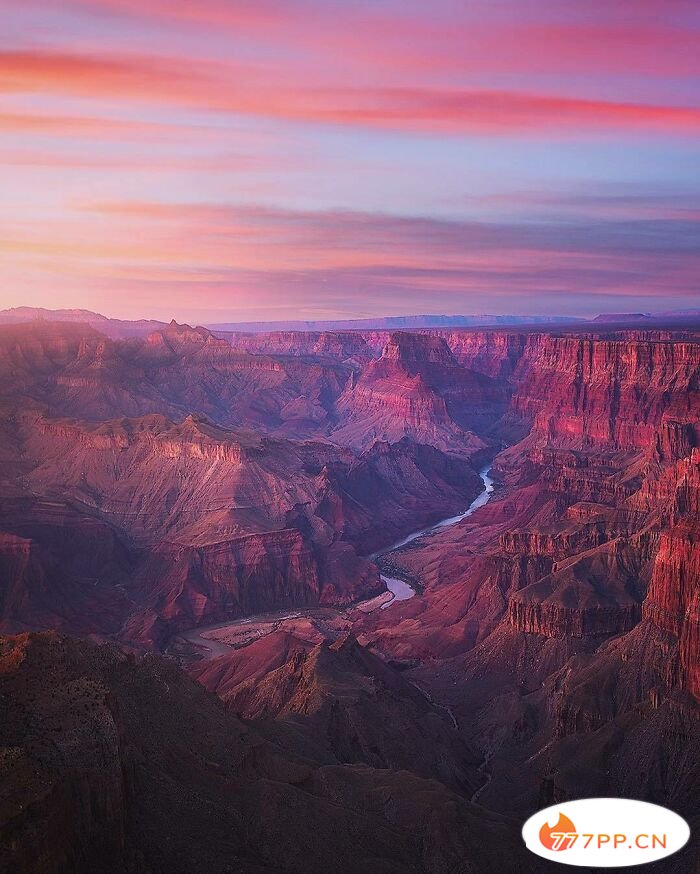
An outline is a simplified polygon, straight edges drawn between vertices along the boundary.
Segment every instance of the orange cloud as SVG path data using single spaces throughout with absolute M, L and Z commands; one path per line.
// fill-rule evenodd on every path
M 0 93 L 31 93 L 36 92 L 94 97 L 113 97 L 149 100 L 195 101 L 201 97 L 206 78 L 174 59 L 165 59 L 144 55 L 116 54 L 105 56 L 38 50 L 0 51 Z
M 114 139 L 161 140 L 165 138 L 171 139 L 176 133 L 191 130 L 188 126 L 172 122 L 157 122 L 93 116 L 82 116 L 63 114 L 44 114 L 25 112 L 8 112 L 0 111 L 0 131 L 13 134 L 36 134 L 52 136 L 104 140 Z M 203 135 L 207 134 L 206 127 L 197 128 Z
M 37 51 L 0 52 L 0 91 L 19 93 L 33 92 L 152 102 L 191 108 L 325 124 L 344 125 L 404 131 L 506 135 L 513 133 L 566 132 L 584 133 L 603 130 L 696 133 L 700 128 L 700 108 L 600 100 L 506 90 L 445 89 L 441 88 L 319 86 L 302 81 L 282 87 L 259 68 L 205 62 L 183 65 L 179 60 L 146 56 L 123 55 L 104 57 Z

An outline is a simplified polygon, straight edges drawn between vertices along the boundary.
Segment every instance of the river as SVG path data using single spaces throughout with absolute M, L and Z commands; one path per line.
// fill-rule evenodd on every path
M 240 628 L 260 622 L 280 622 L 301 617 L 312 611 L 287 609 L 282 611 L 230 621 L 226 621 L 205 627 L 201 626 L 179 633 L 175 637 L 193 644 L 202 651 L 205 658 L 210 659 L 231 651 L 231 647 L 219 641 L 201 636 L 206 632 L 221 628 Z M 447 518 L 430 526 L 414 532 L 388 547 L 376 552 L 368 557 L 373 560 L 389 554 L 415 541 L 458 523 L 471 515 L 490 500 L 494 490 L 494 483 L 490 476 L 491 465 L 489 464 L 479 472 L 484 488 L 464 512 Z M 380 609 L 385 609 L 398 601 L 405 601 L 415 596 L 416 592 L 408 583 L 403 580 L 382 574 L 381 578 L 393 596 L 390 600 L 382 604 Z M 376 599 L 357 603 L 353 607 L 359 609 Z
M 488 503 L 494 490 L 494 483 L 490 476 L 491 466 L 490 464 L 478 472 L 485 489 L 475 498 L 464 512 L 447 518 L 426 528 L 416 531 L 397 542 L 387 548 L 374 553 L 369 557 L 373 560 L 395 551 L 419 539 L 437 532 L 444 528 L 454 525 L 473 514 L 476 510 Z M 385 609 L 390 606 L 396 601 L 402 601 L 410 599 L 415 595 L 415 590 L 405 581 L 382 574 L 381 578 L 389 590 L 394 596 L 391 600 L 382 605 L 381 609 Z

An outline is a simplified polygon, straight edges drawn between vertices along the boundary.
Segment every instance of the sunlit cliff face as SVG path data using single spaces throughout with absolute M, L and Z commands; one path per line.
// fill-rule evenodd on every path
M 86 307 L 116 316 L 181 317 L 191 321 L 356 317 L 407 312 L 557 312 L 568 314 L 692 307 L 697 289 L 700 198 L 695 169 L 700 126 L 697 44 L 700 10 L 688 0 L 558 3 L 549 0 L 521 3 L 396 2 L 339 4 L 322 0 L 253 3 L 78 0 L 57 4 L 44 0 L 2 0 L 3 42 L 0 52 L 0 232 L 4 277 L 0 306 Z

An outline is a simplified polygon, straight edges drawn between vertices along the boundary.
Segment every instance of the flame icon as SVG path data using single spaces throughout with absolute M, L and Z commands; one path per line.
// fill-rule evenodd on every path
M 566 850 L 573 846 L 578 836 L 575 825 L 570 819 L 560 812 L 558 821 L 554 827 L 550 827 L 546 821 L 542 826 L 539 833 L 539 840 L 546 849 L 556 851 Z

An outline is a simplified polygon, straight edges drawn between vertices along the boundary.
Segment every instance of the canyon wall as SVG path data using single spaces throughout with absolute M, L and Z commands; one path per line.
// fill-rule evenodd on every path
M 225 702 L 215 712 L 196 698 L 208 723 L 239 713 L 278 745 L 294 737 L 296 756 L 320 750 L 324 766 L 348 768 L 341 781 L 367 780 L 366 789 L 347 790 L 362 808 L 377 789 L 374 768 L 391 782 L 392 800 L 416 804 L 417 780 L 426 777 L 455 804 L 522 817 L 539 806 L 580 795 L 627 794 L 672 806 L 698 826 L 696 786 L 700 688 L 700 336 L 690 331 L 521 331 L 321 332 L 220 335 L 174 323 L 142 336 L 114 341 L 83 325 L 0 328 L 0 573 L 0 630 L 14 632 L 46 627 L 119 643 L 137 652 L 167 648 L 181 632 L 231 619 L 287 610 L 302 617 L 253 621 L 244 644 L 189 669 Z M 133 828 L 122 812 L 135 765 L 127 756 L 127 782 L 77 777 L 69 761 L 39 805 L 28 780 L 34 810 L 11 819 L 15 844 L 25 856 L 35 813 L 56 858 L 101 857 L 95 841 L 117 858 Z M 380 610 L 357 604 L 385 590 L 370 554 L 440 519 L 462 512 L 482 487 L 476 471 L 491 460 L 496 492 L 475 514 L 391 553 L 389 567 L 416 587 L 416 596 Z M 131 677 L 154 668 L 148 691 L 177 689 L 178 707 L 196 693 L 154 662 L 122 663 L 120 656 L 107 671 Z M 12 678 L 33 655 L 23 644 L 9 643 L 0 675 Z M 93 657 L 51 642 L 51 659 L 87 666 Z M 54 817 L 58 805 L 73 808 L 82 826 L 75 832 Z M 244 759 L 279 773 L 257 742 Z M 189 660 L 204 651 L 182 640 L 169 651 Z M 304 785 L 328 786 L 329 776 L 305 773 Z M 681 854 L 673 874 L 695 874 Z M 298 759 L 279 767 L 297 781 Z M 101 798 L 99 810 L 85 801 L 94 790 Z M 102 665 L 98 681 L 113 689 Z M 348 799 L 333 782 L 331 797 Z M 120 708 L 134 706 L 120 691 Z

